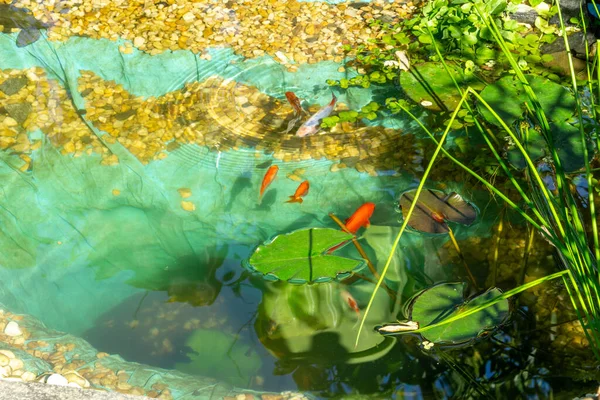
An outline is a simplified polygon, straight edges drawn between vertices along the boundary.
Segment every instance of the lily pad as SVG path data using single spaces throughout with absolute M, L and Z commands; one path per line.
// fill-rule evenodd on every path
M 412 66 L 410 71 L 401 73 L 400 76 L 400 84 L 406 95 L 419 104 L 428 104 L 425 108 L 435 111 L 450 110 L 454 110 L 458 104 L 461 97 L 453 81 L 446 71 L 441 63 L 428 62 Z M 465 89 L 468 85 L 480 90 L 484 84 L 473 75 L 465 75 L 462 70 L 452 65 L 447 65 L 459 85 Z
M 427 289 L 415 296 L 409 305 L 409 311 L 408 316 L 410 320 L 418 322 L 421 329 L 430 325 L 458 315 L 487 302 L 501 295 L 501 289 L 493 288 L 478 296 L 467 300 L 463 298 L 466 283 L 442 283 Z M 484 332 L 493 330 L 504 323 L 509 315 L 509 301 L 505 299 L 493 305 L 459 320 L 422 332 L 421 335 L 430 342 L 441 344 L 458 344 L 467 342 L 479 336 Z
M 352 271 L 358 270 L 364 266 L 364 261 L 327 254 L 326 251 L 339 244 L 352 239 L 352 235 L 342 231 L 326 228 L 309 228 L 278 236 L 270 242 L 257 247 L 246 266 L 252 270 L 264 274 L 266 279 L 272 280 L 277 279 L 295 283 L 324 282 L 343 277 Z
M 530 102 L 523 86 L 514 76 L 507 76 L 500 79 L 495 83 L 486 87 L 480 94 L 483 99 L 502 119 L 509 126 L 523 117 L 526 109 L 525 102 L 533 110 L 533 106 Z M 563 122 L 572 118 L 576 109 L 576 100 L 570 91 L 561 85 L 546 78 L 535 75 L 527 75 L 526 78 L 537 97 L 544 112 L 549 121 L 558 122 Z M 488 122 L 500 126 L 500 124 L 483 104 L 478 104 L 478 110 Z
M 440 233 L 444 234 L 449 232 L 449 228 L 445 221 L 455 222 L 465 225 L 470 225 L 476 220 L 477 214 L 476 208 L 466 201 L 458 194 L 454 192 L 447 194 L 443 192 L 428 189 L 424 189 L 420 194 L 416 205 L 411 215 L 408 225 L 412 228 L 421 232 L 430 233 Z M 400 205 L 403 216 L 405 218 L 414 199 L 416 190 L 412 190 L 402 194 L 400 198 Z
M 576 107 L 576 100 L 570 91 L 559 84 L 539 76 L 527 75 L 527 80 L 538 98 L 541 106 L 549 122 L 553 144 L 566 172 L 570 172 L 580 169 L 585 165 L 583 147 L 578 126 L 571 125 Z M 522 84 L 511 75 L 498 80 L 494 85 L 487 86 L 481 93 L 482 98 L 488 103 L 507 125 L 511 126 L 525 116 L 526 104 L 533 109 L 533 105 L 529 101 Z M 528 141 L 524 146 L 533 161 L 545 156 L 551 155 L 543 135 L 530 128 Z M 525 159 L 518 149 L 514 148 L 508 151 L 508 160 L 514 166 L 520 169 L 526 166 Z M 478 104 L 478 110 L 488 122 L 500 126 L 498 122 L 484 105 Z M 592 149 L 591 143 L 587 142 L 588 151 Z

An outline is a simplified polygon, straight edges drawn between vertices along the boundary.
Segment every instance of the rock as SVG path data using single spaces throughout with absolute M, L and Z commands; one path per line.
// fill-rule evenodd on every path
M 21 378 L 23 381 L 30 382 L 34 381 L 36 379 L 36 375 L 32 372 L 28 371 L 25 371 L 21 376 Z
M 9 78 L 4 81 L 0 86 L 0 91 L 4 92 L 8 96 L 15 94 L 28 83 L 28 79 L 25 77 L 16 77 L 14 78 Z
M 187 23 L 192 23 L 195 19 L 195 15 L 191 12 L 187 12 L 187 13 L 183 15 L 182 19 Z
M 4 332 L 6 335 L 14 337 L 15 336 L 19 336 L 23 333 L 22 332 L 19 326 L 16 322 L 13 321 L 9 322 L 4 330 Z
M 569 45 L 573 55 L 578 58 L 585 59 L 585 38 L 583 32 L 575 32 L 568 36 Z M 541 52 L 545 54 L 548 53 L 557 53 L 565 50 L 564 40 L 561 38 L 559 38 L 552 43 L 542 45 Z M 587 37 L 588 42 L 590 46 L 595 46 L 596 38 L 592 33 L 588 32 Z
M 190 212 L 195 211 L 196 208 L 194 203 L 187 201 L 182 201 L 181 203 L 181 207 L 186 211 Z
M 11 359 L 9 365 L 13 371 L 15 371 L 24 368 L 24 364 L 22 360 L 15 358 L 16 359 Z
M 2 354 L 9 358 L 9 359 L 13 359 L 16 358 L 14 353 L 12 351 L 8 350 L 0 350 L 0 354 Z
M 519 4 L 516 8 L 515 12 L 510 14 L 510 18 L 516 21 L 523 23 L 529 24 L 533 26 L 538 15 L 537 11 L 533 8 L 527 5 L 523 4 Z
M 5 378 L 12 375 L 12 369 L 8 366 L 2 366 L 4 367 L 0 367 L 0 378 Z
M 17 121 L 11 117 L 5 117 L 5 118 L 2 123 L 3 123 L 4 126 L 9 127 L 14 127 L 18 125 Z
M 47 378 L 46 383 L 48 384 L 60 386 L 67 386 L 69 383 L 67 379 L 61 375 L 59 374 L 52 374 Z
M 7 355 L 1 354 L 0 355 L 0 367 L 6 366 L 10 364 L 11 359 L 6 356 Z
M 138 36 L 137 38 L 136 36 L 133 42 L 133 43 L 135 47 L 139 48 L 145 44 L 146 40 L 145 38 Z
M 190 189 L 188 188 L 180 188 L 179 187 L 178 192 L 183 199 L 191 197 L 192 193 Z

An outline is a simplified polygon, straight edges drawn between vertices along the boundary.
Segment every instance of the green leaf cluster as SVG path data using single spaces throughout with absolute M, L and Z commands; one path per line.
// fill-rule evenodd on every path
M 375 120 L 377 117 L 377 112 L 381 106 L 376 102 L 372 102 L 362 107 L 360 111 L 348 110 L 350 111 L 342 111 L 336 115 L 324 118 L 320 126 L 324 128 L 329 128 L 334 127 L 337 123 L 344 122 L 355 122 L 365 118 L 369 120 Z

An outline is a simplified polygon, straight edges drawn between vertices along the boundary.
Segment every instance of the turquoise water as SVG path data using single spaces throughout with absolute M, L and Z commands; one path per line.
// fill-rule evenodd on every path
M 380 271 L 402 220 L 397 204 L 401 193 L 416 187 L 424 165 L 421 156 L 408 168 L 397 165 L 377 168 L 374 174 L 354 168 L 336 169 L 340 158 L 310 157 L 311 145 L 283 137 L 283 148 L 258 149 L 263 143 L 247 136 L 243 126 L 221 125 L 218 103 L 229 99 L 227 79 L 254 88 L 259 92 L 284 101 L 284 92 L 291 90 L 311 104 L 326 104 L 332 95 L 324 80 L 352 77 L 353 70 L 340 72 L 340 63 L 329 61 L 301 65 L 293 73 L 269 56 L 247 59 L 228 48 L 209 48 L 202 57 L 189 51 L 166 51 L 153 56 L 134 48 L 129 55 L 119 50 L 127 41 L 74 37 L 62 42 L 40 40 L 24 48 L 16 48 L 13 35 L 0 36 L 0 68 L 4 71 L 39 67 L 45 75 L 29 72 L 29 83 L 48 78 L 71 95 L 64 104 L 48 101 L 47 108 L 55 122 L 52 138 L 42 129 L 21 129 L 32 144 L 26 153 L 9 146 L 1 152 L 0 175 L 3 186 L 0 197 L 0 302 L 14 310 L 36 316 L 52 328 L 82 336 L 102 351 L 119 354 L 129 360 L 214 378 L 244 388 L 273 391 L 302 390 L 324 398 L 363 394 L 386 398 L 465 398 L 467 392 L 474 396 L 548 398 L 552 393 L 549 365 L 534 339 L 516 333 L 537 328 L 526 306 L 515 312 L 510 324 L 487 340 L 466 348 L 430 353 L 423 351 L 420 339 L 409 335 L 400 339 L 384 338 L 372 330 L 373 326 L 400 318 L 407 298 L 435 282 L 464 279 L 462 269 L 443 250 L 448 238 L 409 232 L 403 237 L 386 282 L 399 295 L 396 303 L 380 290 L 358 347 L 353 347 L 359 318 L 339 294 L 348 289 L 363 313 L 373 286 L 361 280 L 343 288 L 338 282 L 300 286 L 268 281 L 248 273 L 243 264 L 256 246 L 280 234 L 308 227 L 338 227 L 328 216 L 330 212 L 347 219 L 365 201 L 377 204 L 369 229 L 362 231 L 361 242 Z M 174 140 L 154 160 L 141 160 L 125 145 L 101 130 L 81 86 L 83 71 L 90 71 L 103 82 L 113 81 L 134 97 L 158 98 L 194 82 L 205 82 L 215 75 L 225 80 L 211 90 L 207 105 L 214 118 L 205 129 L 217 132 L 215 144 L 203 145 Z M 475 226 L 455 228 L 459 241 L 472 237 L 490 238 L 501 209 L 486 192 L 464 188 L 460 174 L 447 179 L 428 183 L 428 187 L 445 186 L 447 191 L 457 190 L 481 211 Z M 56 136 L 68 136 L 67 110 L 77 110 L 89 141 L 106 147 L 106 154 L 66 151 Z M 386 142 L 392 154 L 409 150 L 393 147 L 418 131 L 405 118 L 384 115 L 376 124 L 396 128 Z M 380 95 L 372 89 L 335 90 L 340 102 L 357 109 Z M 301 205 L 284 203 L 298 186 L 297 174 L 310 181 L 310 191 Z M 259 203 L 258 190 L 269 165 L 279 165 L 278 177 Z M 219 142 L 220 135 L 248 139 L 234 144 Z M 488 275 L 487 265 L 473 270 L 482 283 Z M 262 120 L 258 130 L 269 130 L 271 122 Z M 355 249 L 345 248 L 346 255 L 359 258 Z M 118 162 L 107 162 L 107 154 L 117 156 Z M 467 258 L 477 260 L 475 245 Z M 46 96 L 41 88 L 34 98 Z M 338 138 L 341 153 L 346 143 Z

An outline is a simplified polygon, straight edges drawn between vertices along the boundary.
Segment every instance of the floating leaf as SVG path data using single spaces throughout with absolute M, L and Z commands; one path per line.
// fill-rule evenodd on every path
M 409 305 L 409 311 L 408 316 L 410 320 L 418 322 L 421 329 L 430 325 L 458 315 L 485 303 L 501 295 L 501 289 L 493 288 L 482 294 L 468 300 L 464 300 L 463 295 L 466 283 L 442 283 L 427 289 L 415 296 Z M 492 330 L 505 322 L 509 314 L 509 301 L 505 299 L 480 311 L 458 320 L 420 333 L 424 338 L 434 343 L 449 344 L 456 344 L 463 343 L 475 338 L 484 332 Z
M 514 76 L 505 76 L 492 85 L 487 86 L 480 94 L 483 99 L 502 119 L 509 126 L 522 117 L 525 110 L 526 101 L 530 108 L 535 109 L 529 101 L 522 84 Z M 535 93 L 546 116 L 552 122 L 564 122 L 572 117 L 576 108 L 575 98 L 570 91 L 559 84 L 542 77 L 533 75 L 526 75 L 527 80 L 534 93 Z M 499 126 L 501 125 L 492 115 L 483 104 L 479 104 L 478 109 L 487 121 Z
M 535 93 L 549 122 L 553 145 L 556 150 L 566 172 L 571 172 L 584 167 L 583 148 L 579 128 L 571 124 L 574 112 L 577 109 L 575 99 L 571 92 L 559 84 L 543 77 L 528 75 L 526 77 L 532 89 Z M 512 76 L 508 76 L 487 87 L 481 93 L 482 97 L 502 119 L 509 127 L 524 116 L 526 102 L 532 110 L 533 106 L 529 101 L 522 84 Z M 528 143 L 524 146 L 532 160 L 538 159 L 545 155 L 550 155 L 547 145 L 543 136 L 530 129 Z M 512 165 L 518 168 L 524 168 L 526 164 L 522 154 L 517 148 L 508 152 L 508 158 Z M 479 104 L 479 110 L 486 120 L 492 124 L 499 125 L 499 123 L 483 105 Z M 593 146 L 587 142 L 588 150 L 592 150 Z
M 309 228 L 278 236 L 270 242 L 257 247 L 247 264 L 250 269 L 262 273 L 268 278 L 274 278 L 295 283 L 318 282 L 328 281 L 363 267 L 364 261 L 326 254 L 327 250 L 339 244 L 352 239 L 352 235 L 338 230 L 326 228 Z
M 430 62 L 412 66 L 410 71 L 400 74 L 400 84 L 407 95 L 414 101 L 418 103 L 425 101 L 431 103 L 427 108 L 435 111 L 448 110 L 454 110 L 460 100 L 461 96 L 448 73 L 446 71 L 441 63 Z M 481 89 L 482 85 L 473 75 L 466 76 L 461 69 L 452 65 L 448 65 L 450 70 L 459 85 L 465 87 L 469 85 L 477 89 Z M 429 38 L 429 35 L 423 35 L 418 38 Z
M 409 221 L 408 225 L 412 228 L 419 231 L 429 233 L 448 233 L 449 231 L 446 221 L 454 222 L 466 225 L 470 225 L 475 221 L 477 214 L 476 209 L 458 194 L 454 192 L 447 195 L 443 192 L 425 189 L 421 193 Z M 404 219 L 414 198 L 415 190 L 411 191 L 403 193 L 400 199 L 400 205 Z

